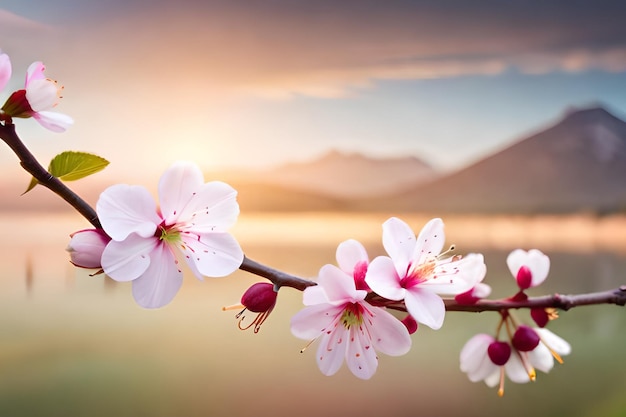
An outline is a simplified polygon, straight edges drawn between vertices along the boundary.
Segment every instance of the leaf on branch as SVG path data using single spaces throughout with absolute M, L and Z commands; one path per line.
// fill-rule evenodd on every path
M 71 151 L 67 151 L 59 154 L 52 159 L 48 168 L 49 173 L 63 181 L 72 181 L 80 179 L 98 172 L 104 169 L 110 163 L 106 159 L 90 153 Z M 37 178 L 32 178 L 27 190 L 23 194 L 34 188 L 38 183 Z

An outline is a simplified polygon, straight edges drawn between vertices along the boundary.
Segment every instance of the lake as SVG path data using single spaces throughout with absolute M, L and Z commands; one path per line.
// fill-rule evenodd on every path
M 301 292 L 287 288 L 280 291 L 278 305 L 259 333 L 238 331 L 233 311 L 223 312 L 220 307 L 238 302 L 242 292 L 258 278 L 240 271 L 226 278 L 199 281 L 188 274 L 178 298 L 162 310 L 145 310 L 135 306 L 128 283 L 119 283 L 72 267 L 64 250 L 70 233 L 89 225 L 76 214 L 20 214 L 0 212 L 0 226 L 5 237 L 0 244 L 0 416 L 116 416 L 120 417 L 161 416 L 467 416 L 624 416 L 626 408 L 626 366 L 623 360 L 626 349 L 626 310 L 615 306 L 580 307 L 564 313 L 548 327 L 571 343 L 574 351 L 548 374 L 539 374 L 536 382 L 523 385 L 507 382 L 503 399 L 483 383 L 471 383 L 459 369 L 458 356 L 463 345 L 475 332 L 493 332 L 499 320 L 496 313 L 448 313 L 442 330 L 433 331 L 423 326 L 413 337 L 413 349 L 401 358 L 381 355 L 378 371 L 370 381 L 357 380 L 344 366 L 335 377 L 323 377 L 315 363 L 315 348 L 299 353 L 306 342 L 293 337 L 289 330 L 289 318 L 301 308 Z M 484 252 L 488 267 L 486 282 L 493 286 L 495 298 L 510 295 L 516 288 L 504 261 L 509 251 L 518 247 L 540 249 L 551 257 L 551 272 L 547 281 L 530 295 L 600 291 L 626 284 L 626 220 L 620 217 L 512 217 L 444 217 L 448 244 L 456 243 L 458 253 Z M 381 226 L 387 214 L 301 213 L 297 214 L 255 214 L 243 216 L 233 232 L 250 258 L 302 277 L 314 277 L 322 264 L 333 263 L 337 243 L 352 237 L 364 242 L 372 258 L 382 253 Z M 401 217 L 417 232 L 429 217 L 413 215 Z M 519 319 L 528 320 L 527 312 L 517 312 Z

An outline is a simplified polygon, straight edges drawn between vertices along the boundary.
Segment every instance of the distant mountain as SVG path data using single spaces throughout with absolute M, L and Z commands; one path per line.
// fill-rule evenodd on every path
M 267 172 L 255 174 L 255 178 L 265 183 L 303 191 L 313 192 L 328 196 L 342 199 L 378 195 L 391 195 L 409 187 L 414 186 L 434 179 L 437 173 L 432 167 L 423 161 L 413 156 L 389 158 L 371 158 L 358 153 L 344 153 L 337 151 L 331 151 L 320 158 L 310 162 L 300 163 L 289 163 Z
M 506 149 L 482 160 L 478 163 L 422 186 L 414 187 L 394 197 L 359 202 L 361 208 L 421 211 L 470 212 L 491 213 L 544 213 L 587 212 L 602 213 L 626 210 L 626 123 L 600 107 L 570 111 L 555 125 L 520 141 Z

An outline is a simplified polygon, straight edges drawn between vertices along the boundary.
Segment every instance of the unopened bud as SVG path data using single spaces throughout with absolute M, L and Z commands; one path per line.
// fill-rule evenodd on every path
M 111 239 L 102 229 L 85 229 L 76 232 L 70 235 L 71 239 L 66 249 L 70 254 L 70 261 L 76 266 L 84 268 L 101 268 L 101 258 L 105 247 Z
M 488 346 L 488 350 L 487 352 L 490 359 L 494 364 L 498 366 L 502 366 L 506 364 L 510 358 L 511 352 L 511 348 L 509 344 L 505 342 L 499 341 L 494 341 Z
M 518 285 L 521 290 L 524 290 L 530 288 L 532 283 L 532 273 L 530 269 L 526 266 L 521 266 L 517 273 L 516 280 Z
M 277 297 L 277 293 L 274 289 L 274 285 L 270 283 L 261 282 L 253 284 L 242 296 L 241 304 L 251 312 L 260 313 L 273 309 L 276 303 Z
M 520 325 L 517 329 L 512 339 L 512 343 L 515 348 L 516 349 L 522 352 L 531 351 L 536 348 L 540 341 L 539 335 L 531 328 L 524 325 Z

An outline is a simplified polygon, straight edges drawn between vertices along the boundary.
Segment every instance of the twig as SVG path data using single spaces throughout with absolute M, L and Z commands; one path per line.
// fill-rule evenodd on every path
M 0 124 L 0 137 L 14 152 L 18 156 L 21 166 L 36 179 L 42 185 L 46 187 L 61 197 L 73 207 L 96 228 L 101 228 L 101 224 L 95 211 L 92 207 L 70 189 L 57 178 L 52 175 L 41 165 L 30 151 L 26 147 L 20 139 L 15 131 L 15 125 L 9 123 L 4 124 Z

